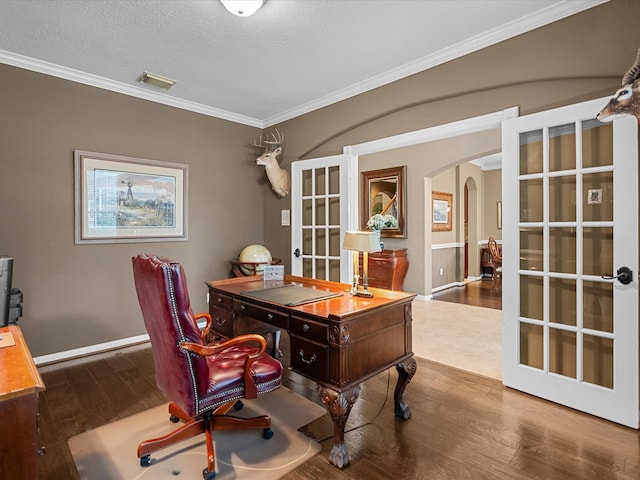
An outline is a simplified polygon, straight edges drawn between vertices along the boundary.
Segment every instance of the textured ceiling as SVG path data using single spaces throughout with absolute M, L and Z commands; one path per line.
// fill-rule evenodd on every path
M 602 0 L 270 0 L 252 17 L 242 18 L 229 14 L 217 0 L 0 0 L 0 62 L 14 65 L 263 128 L 404 77 L 602 3 Z M 178 83 L 167 93 L 136 83 L 136 79 L 145 70 L 174 79 Z

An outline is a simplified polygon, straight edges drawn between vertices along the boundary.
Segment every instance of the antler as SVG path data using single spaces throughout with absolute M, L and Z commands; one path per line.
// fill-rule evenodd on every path
M 634 64 L 624 76 L 622 82 L 623 86 L 634 82 L 640 78 L 640 50 L 639 48 L 636 59 Z
M 266 151 L 270 150 L 272 151 L 282 145 L 284 140 L 284 134 L 280 132 L 276 129 L 274 133 L 271 133 L 272 140 L 269 140 L 269 135 L 266 135 L 263 143 L 262 136 L 261 134 L 259 138 L 259 143 L 255 143 L 255 139 L 251 145 L 262 148 Z

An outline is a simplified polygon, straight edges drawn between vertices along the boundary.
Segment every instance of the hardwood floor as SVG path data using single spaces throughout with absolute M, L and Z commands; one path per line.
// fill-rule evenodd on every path
M 418 358 L 418 371 L 404 393 L 413 415 L 409 421 L 403 422 L 393 416 L 393 391 L 397 377 L 395 369 L 384 372 L 364 383 L 360 397 L 350 415 L 345 436 L 351 456 L 351 464 L 341 471 L 329 464 L 327 458 L 332 445 L 332 425 L 327 415 L 306 426 L 302 431 L 321 442 L 322 451 L 308 462 L 286 476 L 285 480 L 348 479 L 368 479 L 420 480 L 447 479 L 571 480 L 610 479 L 628 480 L 640 478 L 640 436 L 637 431 L 595 418 L 504 387 L 500 382 Z M 165 401 L 155 386 L 152 353 L 148 344 L 110 353 L 39 369 L 48 389 L 40 396 L 41 442 L 48 448 L 39 465 L 39 478 L 46 480 L 79 479 L 67 446 L 68 437 L 160 404 Z M 296 374 L 286 370 L 283 383 L 289 388 L 319 403 L 315 384 Z M 282 346 L 287 359 L 289 350 L 287 334 L 283 334 Z M 131 456 L 121 460 L 138 462 L 134 451 Z
M 455 303 L 461 303 L 476 306 L 501 310 L 502 308 L 502 293 L 492 291 L 492 280 L 489 278 L 476 281 L 468 282 L 464 286 L 456 287 L 452 287 L 437 293 L 433 294 L 433 300 L 445 301 Z

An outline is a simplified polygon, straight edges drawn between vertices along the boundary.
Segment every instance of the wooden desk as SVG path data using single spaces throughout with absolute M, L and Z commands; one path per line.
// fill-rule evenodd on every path
M 398 380 L 394 395 L 395 415 L 405 420 L 410 418 L 411 413 L 403 398 L 404 389 L 415 373 L 416 365 L 412 350 L 411 303 L 416 294 L 372 288 L 373 298 L 352 297 L 349 293 L 350 285 L 286 275 L 284 281 L 270 282 L 270 286 L 293 284 L 329 292 L 342 292 L 341 296 L 296 306 L 287 306 L 249 297 L 242 292 L 264 288 L 263 277 L 246 277 L 207 282 L 210 294 L 210 310 L 212 317 L 221 320 L 213 322 L 213 328 L 221 335 L 228 338 L 236 335 L 236 329 L 245 329 L 240 325 L 245 318 L 257 319 L 290 332 L 291 364 L 294 371 L 317 382 L 321 400 L 326 406 L 334 424 L 334 445 L 328 458 L 331 463 L 341 469 L 350 462 L 348 450 L 344 440 L 344 428 L 350 412 L 358 398 L 362 382 L 395 365 L 398 372 Z
M 45 386 L 38 372 L 19 328 L 13 325 L 0 328 L 0 333 L 5 339 L 9 332 L 13 337 L 15 345 L 0 348 L 0 364 L 2 368 L 0 372 L 0 465 L 2 465 L 2 478 L 21 479 L 35 479 L 37 475 L 37 457 L 40 451 L 38 447 L 38 426 L 37 422 L 38 410 L 38 392 L 43 391 Z

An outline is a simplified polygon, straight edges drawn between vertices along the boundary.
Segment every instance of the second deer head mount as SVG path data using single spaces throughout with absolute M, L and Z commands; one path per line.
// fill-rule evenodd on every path
M 284 139 L 284 135 L 276 129 L 275 132 L 266 135 L 263 142 L 262 134 L 258 143 L 254 141 L 252 145 L 263 149 L 263 153 L 256 159 L 256 164 L 265 166 L 266 173 L 269 180 L 274 191 L 278 196 L 283 197 L 289 193 L 289 176 L 288 172 L 280 167 L 277 158 L 281 153 Z
M 601 121 L 610 121 L 620 115 L 626 114 L 635 116 L 640 124 L 640 49 L 639 49 L 634 64 L 623 77 L 622 86 L 611 99 L 607 105 L 598 113 L 597 119 Z

